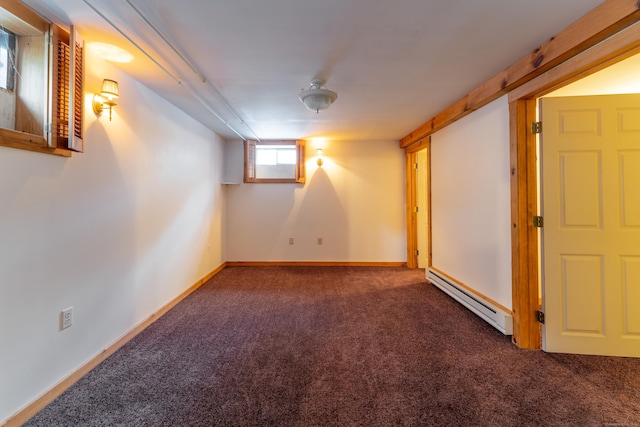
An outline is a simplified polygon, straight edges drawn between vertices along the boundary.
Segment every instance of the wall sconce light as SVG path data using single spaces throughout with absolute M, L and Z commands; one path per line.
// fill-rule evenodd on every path
M 109 108 L 109 119 L 111 122 L 112 116 L 112 106 L 118 105 L 113 101 L 119 97 L 118 84 L 116 81 L 108 79 L 103 79 L 102 85 L 100 93 L 94 94 L 93 101 L 93 110 L 96 116 L 100 116 L 103 110 Z
M 317 163 L 318 167 L 321 167 L 323 164 L 323 150 L 322 148 L 318 148 L 317 151 Z

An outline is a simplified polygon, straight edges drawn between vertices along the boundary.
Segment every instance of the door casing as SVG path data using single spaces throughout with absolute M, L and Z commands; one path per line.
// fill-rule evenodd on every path
M 536 318 L 536 311 L 540 310 L 538 265 L 540 261 L 538 235 L 538 229 L 534 227 L 532 219 L 538 213 L 537 198 L 538 172 L 536 153 L 536 136 L 532 131 L 532 123 L 537 121 L 537 99 L 557 89 L 634 55 L 640 53 L 640 30 L 637 26 L 619 32 L 599 44 L 572 58 L 510 92 L 509 97 L 510 125 L 512 241 L 512 300 L 514 327 L 513 341 L 518 347 L 537 349 L 541 348 L 541 327 Z
M 532 227 L 532 216 L 537 210 L 537 180 L 536 161 L 531 142 L 535 142 L 535 136 L 530 133 L 531 122 L 536 121 L 536 99 L 558 88 L 640 52 L 640 9 L 635 1 L 607 0 L 599 7 L 517 62 L 423 125 L 400 140 L 400 148 L 404 148 L 409 162 L 410 154 L 422 148 L 431 134 L 505 94 L 509 96 L 510 126 L 510 149 L 512 257 L 512 311 L 514 323 L 513 341 L 518 347 L 540 349 L 540 326 L 536 321 L 536 312 L 539 308 L 537 230 Z M 417 267 L 415 255 L 416 229 L 409 216 L 409 204 L 415 200 L 415 180 L 411 188 L 410 168 L 407 168 L 407 266 Z M 544 59 L 541 63 L 531 64 L 534 58 Z

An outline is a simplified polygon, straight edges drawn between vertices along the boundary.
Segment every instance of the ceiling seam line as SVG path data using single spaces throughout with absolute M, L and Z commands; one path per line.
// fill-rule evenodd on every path
M 238 114 L 235 110 L 228 102 L 225 97 L 221 94 L 214 84 L 209 80 L 207 79 L 206 83 L 212 88 L 219 98 L 223 103 L 239 121 L 244 127 L 250 131 L 258 142 L 261 140 L 258 136 L 252 129 Z
M 228 121 L 221 116 L 209 105 L 207 103 L 203 98 L 194 91 L 186 84 L 181 84 L 182 88 L 183 87 L 197 100 L 208 110 L 225 125 L 232 131 L 237 135 L 244 141 L 248 140 L 234 128 L 234 127 L 230 125 Z
M 208 84 L 210 88 L 214 91 L 217 97 L 221 100 L 223 104 L 239 122 L 242 125 L 254 136 L 256 140 L 260 141 L 260 139 L 254 131 L 236 111 L 209 78 L 194 65 L 188 58 L 181 48 L 176 47 L 158 28 L 131 0 L 124 0 L 136 13 L 162 40 L 198 77 L 202 82 Z M 226 122 L 222 122 L 229 126 Z
M 242 139 L 246 141 L 247 139 L 243 135 L 230 125 L 228 121 L 219 114 L 188 86 L 183 83 L 179 76 L 177 77 L 162 65 L 144 49 L 122 30 L 114 23 L 110 20 L 93 5 L 87 0 L 82 1 L 90 7 L 90 8 L 127 40 L 132 44 L 162 70 L 182 87 L 186 89 L 189 94 L 197 100 L 210 112 L 226 126 Z M 255 135 L 255 134 L 234 111 L 232 111 L 245 127 L 246 127 Z M 223 99 L 225 103 L 227 102 Z
M 115 24 L 110 20 L 93 5 L 87 0 L 83 0 L 84 3 L 88 5 L 91 9 L 110 25 L 119 33 L 124 37 L 161 69 L 174 80 L 179 84 L 181 84 L 181 80 L 179 76 L 177 77 L 163 66 L 144 49 L 139 45 L 130 37 Z
M 125 0 L 126 2 L 138 15 L 165 43 L 201 80 L 202 82 L 206 82 L 206 78 L 202 72 L 197 69 L 189 59 L 185 57 L 181 51 L 177 49 L 157 27 L 144 15 L 142 11 L 129 0 Z

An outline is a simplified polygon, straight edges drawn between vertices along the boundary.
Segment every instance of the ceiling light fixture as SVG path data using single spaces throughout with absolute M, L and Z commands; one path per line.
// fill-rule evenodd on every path
M 327 109 L 337 98 L 337 94 L 323 86 L 326 82 L 321 79 L 315 79 L 311 81 L 310 88 L 301 92 L 299 98 L 308 109 L 317 113 L 321 110 Z
M 318 167 L 321 167 L 323 164 L 323 150 L 322 148 L 318 148 L 317 151 L 317 158 L 316 162 Z

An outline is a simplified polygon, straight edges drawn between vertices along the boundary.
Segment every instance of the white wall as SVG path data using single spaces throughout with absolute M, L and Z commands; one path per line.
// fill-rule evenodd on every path
M 432 266 L 509 309 L 512 307 L 512 284 L 511 270 L 509 126 L 508 102 L 506 95 L 431 136 L 431 175 Z
M 308 141 L 306 149 L 306 184 L 241 184 L 228 186 L 228 236 L 227 245 L 228 261 L 326 261 L 349 262 L 406 262 L 406 249 L 404 195 L 405 191 L 404 152 L 399 147 L 397 141 L 360 141 L 320 142 Z M 229 172 L 230 180 L 242 180 L 242 142 L 228 142 L 229 162 L 234 163 L 237 173 Z M 316 149 L 320 146 L 324 148 L 324 164 L 320 169 L 316 164 Z M 294 237 L 295 244 L 289 245 L 289 237 Z M 316 244 L 319 237 L 323 238 L 323 245 Z
M 640 93 L 640 80 L 637 76 L 637 71 L 640 67 L 640 55 L 637 54 L 620 62 L 615 64 L 546 95 L 545 97 L 555 97 L 574 96 L 597 95 L 620 94 Z
M 179 294 L 225 261 L 224 242 L 225 197 L 221 179 L 223 141 L 213 133 L 109 64 L 95 57 L 88 50 L 85 89 L 85 153 L 66 158 L 0 147 L 0 314 L 0 423 L 53 386 Z M 121 96 L 110 123 L 106 113 L 97 120 L 91 109 L 91 93 L 98 90 L 103 77 L 119 81 Z M 63 331 L 59 330 L 59 311 L 71 306 L 74 312 L 73 326 Z

